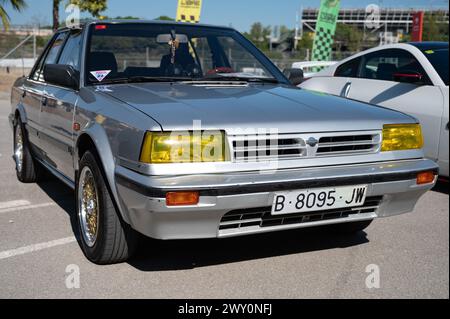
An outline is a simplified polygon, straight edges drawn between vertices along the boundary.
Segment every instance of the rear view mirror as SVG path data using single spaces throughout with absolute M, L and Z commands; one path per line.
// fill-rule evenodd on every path
M 304 73 L 302 69 L 285 69 L 283 72 L 284 74 L 294 86 L 298 86 L 300 84 L 304 81 Z
M 398 72 L 393 74 L 393 77 L 394 81 L 398 82 L 407 83 L 414 83 L 421 82 L 423 78 L 423 76 L 421 73 L 413 71 L 406 71 L 404 72 Z
M 169 43 L 172 39 L 172 36 L 169 34 L 159 34 L 156 39 L 157 43 L 160 44 L 165 44 Z M 188 38 L 186 35 L 182 34 L 177 34 L 176 36 L 176 40 L 180 43 L 188 43 Z
M 72 66 L 68 65 L 51 64 L 47 64 L 44 68 L 44 80 L 49 83 L 52 84 L 77 90 L 79 87 L 79 72 L 75 70 Z

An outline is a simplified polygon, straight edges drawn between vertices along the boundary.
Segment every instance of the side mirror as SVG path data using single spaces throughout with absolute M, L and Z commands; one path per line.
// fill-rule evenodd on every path
M 394 81 L 398 82 L 407 83 L 414 83 L 421 82 L 423 78 L 423 75 L 420 73 L 412 71 L 406 71 L 404 72 L 397 72 L 393 74 L 393 77 Z
M 44 80 L 49 83 L 52 84 L 77 90 L 79 87 L 79 72 L 75 70 L 72 66 L 68 65 L 50 64 L 44 65 Z
M 302 69 L 285 69 L 283 72 L 284 74 L 289 80 L 293 85 L 297 86 L 303 82 L 304 80 L 304 73 Z

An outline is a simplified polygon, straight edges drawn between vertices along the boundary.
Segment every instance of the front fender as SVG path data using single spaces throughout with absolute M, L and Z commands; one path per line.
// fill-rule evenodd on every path
M 17 111 L 19 114 L 20 119 L 23 124 L 27 123 L 27 117 L 25 109 L 22 103 L 23 102 L 20 102 L 13 108 L 11 113 L 10 115 L 10 123 L 11 125 L 15 125 L 15 123 L 11 121 L 15 119 L 15 115 Z
M 104 173 L 110 188 L 111 194 L 112 195 L 121 215 L 125 222 L 130 223 L 129 215 L 127 211 L 123 206 L 119 198 L 115 181 L 115 161 L 108 137 L 103 127 L 96 122 L 93 122 L 88 124 L 78 137 L 75 149 L 75 154 L 79 154 L 79 142 L 82 136 L 86 134 L 91 138 L 95 146 L 103 168 Z M 79 165 L 78 161 L 74 161 L 75 170 L 77 173 L 79 169 Z

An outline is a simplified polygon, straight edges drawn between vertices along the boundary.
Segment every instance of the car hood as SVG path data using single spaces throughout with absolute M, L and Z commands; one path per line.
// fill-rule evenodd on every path
M 225 130 L 230 134 L 248 129 L 274 129 L 281 133 L 296 133 L 363 130 L 380 130 L 384 124 L 406 123 L 415 122 L 413 118 L 401 113 L 378 107 L 325 94 L 311 92 L 283 85 L 260 84 L 232 85 L 177 83 L 145 83 L 141 84 L 127 84 L 102 87 L 101 91 L 109 96 L 128 104 L 157 121 L 164 130 L 183 130 L 192 129 L 194 121 L 201 121 L 201 129 L 216 129 Z

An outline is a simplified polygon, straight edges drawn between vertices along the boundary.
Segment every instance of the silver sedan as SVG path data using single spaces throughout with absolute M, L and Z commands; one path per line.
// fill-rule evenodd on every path
M 433 161 L 424 159 L 421 127 L 414 118 L 401 113 L 327 95 L 307 92 L 294 87 L 301 79 L 300 73 L 287 69 L 288 79 L 265 56 L 234 29 L 210 26 L 140 21 L 102 21 L 90 23 L 74 29 L 61 29 L 54 36 L 28 76 L 17 80 L 12 90 L 10 122 L 14 132 L 14 155 L 18 180 L 32 183 L 39 179 L 42 169 L 46 169 L 75 190 L 80 245 L 87 258 L 97 264 L 117 263 L 129 259 L 135 250 L 139 233 L 158 239 L 220 238 L 305 227 L 329 225 L 336 231 L 355 232 L 363 230 L 375 219 L 412 211 L 418 199 L 435 184 L 439 168 Z

